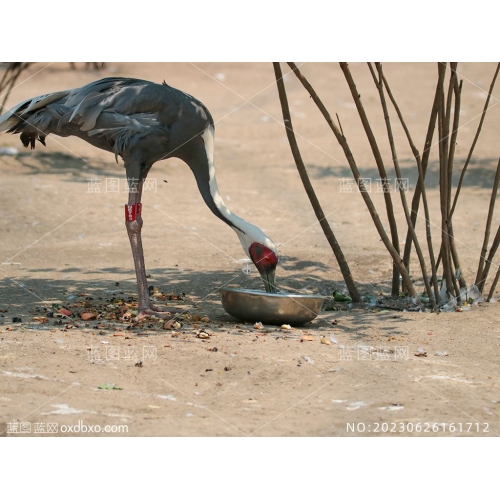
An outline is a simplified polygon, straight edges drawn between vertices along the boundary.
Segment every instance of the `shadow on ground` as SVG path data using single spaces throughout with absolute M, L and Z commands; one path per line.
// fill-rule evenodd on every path
M 110 161 L 104 161 L 93 158 L 85 158 L 60 152 L 46 152 L 42 151 L 37 153 L 21 152 L 15 157 L 17 162 L 23 167 L 27 169 L 22 175 L 48 174 L 61 176 L 68 175 L 80 177 L 84 177 L 103 176 L 113 174 L 120 175 L 124 175 L 123 164 L 118 164 L 112 161 L 112 157 L 110 154 Z M 42 147 L 40 143 L 36 145 Z M 71 180 L 66 178 L 61 180 Z
M 33 153 L 22 151 L 15 157 L 19 164 L 28 169 L 23 175 L 32 175 L 41 173 L 56 175 L 67 175 L 83 177 L 114 175 L 124 176 L 123 163 L 114 163 L 111 154 L 108 162 L 93 158 L 80 158 L 76 156 L 60 152 L 50 152 L 40 151 Z M 491 190 L 498 158 L 492 158 L 471 159 L 468 169 L 463 182 L 463 187 L 477 187 Z M 347 164 L 338 166 L 308 164 L 307 168 L 310 175 L 317 179 L 333 178 L 344 179 L 352 179 L 352 172 Z M 416 186 L 418 176 L 417 167 L 413 159 L 400 160 L 400 167 L 403 179 L 409 179 L 410 190 Z M 433 188 L 439 186 L 439 165 L 436 160 L 429 163 L 426 178 L 426 186 Z M 358 166 L 363 177 L 372 179 L 372 191 L 376 190 L 376 181 L 380 176 L 378 170 L 375 166 Z M 455 168 L 453 176 L 453 186 L 456 187 L 463 166 L 466 158 L 457 158 L 455 162 Z M 396 177 L 391 164 L 387 164 L 388 175 L 391 182 Z M 293 164 L 288 168 L 296 168 Z
M 476 187 L 491 190 L 495 174 L 495 169 L 498 162 L 498 158 L 489 158 L 471 159 L 463 183 L 463 187 Z M 347 179 L 353 179 L 351 170 L 348 165 L 329 166 L 324 166 L 308 164 L 307 169 L 312 177 L 318 179 L 332 178 Z M 409 179 L 410 191 L 412 191 L 416 185 L 418 177 L 417 165 L 413 159 L 400 160 L 401 175 L 403 179 Z M 426 187 L 433 188 L 439 186 L 439 163 L 436 161 L 430 161 L 426 175 Z M 381 177 L 376 167 L 358 166 L 362 177 L 372 179 L 372 191 L 375 191 L 377 185 L 375 180 Z M 453 176 L 453 187 L 457 186 L 461 171 L 465 162 L 466 158 L 456 158 Z M 389 180 L 394 180 L 396 177 L 392 164 L 386 164 Z
M 117 298 L 131 301 L 136 300 L 136 283 L 133 271 L 115 267 L 91 270 L 68 267 L 63 269 L 43 268 L 29 270 L 25 277 L 12 279 L 5 277 L 0 281 L 0 323 L 10 323 L 15 315 L 25 322 L 31 322 L 37 306 L 54 303 L 71 308 L 71 304 L 88 296 L 98 303 L 110 303 Z M 203 310 L 216 322 L 239 322 L 224 312 L 221 306 L 219 290 L 224 287 L 263 289 L 259 275 L 247 276 L 239 271 L 202 271 L 153 268 L 149 270 L 149 284 L 157 287 L 163 294 L 186 295 L 182 305 L 194 305 Z M 332 323 L 335 319 L 350 316 L 349 324 L 343 324 L 342 331 L 353 336 L 353 340 L 364 340 L 368 328 L 376 328 L 383 334 L 392 335 L 404 332 L 406 322 L 415 320 L 415 314 L 385 309 L 383 303 L 374 307 L 373 302 L 351 305 L 341 302 L 325 301 L 330 310 L 323 310 L 316 320 L 303 327 L 308 329 L 335 328 Z M 334 289 L 343 290 L 344 282 L 325 280 L 302 270 L 317 267 L 325 268 L 320 262 L 289 262 L 286 268 L 290 270 L 286 277 L 280 277 L 278 283 L 282 289 L 296 293 L 320 293 L 330 298 Z M 368 296 L 373 292 L 373 285 L 359 285 L 360 294 Z M 376 283 L 377 290 L 389 291 L 386 285 Z M 35 277 L 41 273 L 56 275 L 55 278 Z M 69 273 L 78 273 L 80 279 L 75 279 Z

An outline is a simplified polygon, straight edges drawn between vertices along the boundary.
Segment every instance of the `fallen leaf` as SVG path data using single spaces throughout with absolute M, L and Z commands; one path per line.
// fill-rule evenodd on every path
M 321 341 L 319 341 L 323 344 L 327 345 L 331 345 L 331 342 L 325 338 L 321 338 Z
M 104 390 L 122 390 L 124 389 L 120 387 L 115 384 L 101 384 L 96 388 Z
M 58 311 L 58 313 L 68 317 L 72 315 L 72 312 L 67 309 L 63 308 L 60 308 Z
M 314 341 L 314 336 L 310 335 L 302 335 L 301 338 L 302 341 Z
M 293 328 L 288 324 L 284 324 L 280 326 L 280 329 L 283 330 L 290 330 Z
M 335 301 L 342 302 L 352 302 L 352 300 L 351 298 L 336 291 L 333 294 L 333 298 Z
M 41 323 L 48 323 L 48 318 L 42 316 L 40 317 L 33 317 L 33 320 L 36 321 L 40 322 Z

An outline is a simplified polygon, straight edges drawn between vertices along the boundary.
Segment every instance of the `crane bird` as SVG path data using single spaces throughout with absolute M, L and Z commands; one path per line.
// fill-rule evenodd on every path
M 19 133 L 22 144 L 34 150 L 36 139 L 45 146 L 45 137 L 51 133 L 62 137 L 76 136 L 96 147 L 113 153 L 123 159 L 129 188 L 128 202 L 125 206 L 125 223 L 132 250 L 138 286 L 138 319 L 150 316 L 167 316 L 173 309 L 154 306 L 149 296 L 141 237 L 143 223 L 141 202 L 143 184 L 153 164 L 161 160 L 175 157 L 184 161 L 193 172 L 202 198 L 213 213 L 235 231 L 247 256 L 252 260 L 261 275 L 267 292 L 275 293 L 275 271 L 278 260 L 277 248 L 261 229 L 232 213 L 224 203 L 218 188 L 214 166 L 214 123 L 210 112 L 200 101 L 188 94 L 170 86 L 132 78 L 113 77 L 99 80 L 79 88 L 51 93 L 26 100 L 0 116 L 0 132 Z

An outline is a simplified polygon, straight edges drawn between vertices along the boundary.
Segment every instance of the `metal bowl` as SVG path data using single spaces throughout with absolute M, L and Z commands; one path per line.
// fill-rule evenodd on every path
M 312 321 L 319 313 L 326 297 L 316 295 L 284 294 L 276 294 L 252 290 L 227 288 L 221 290 L 221 298 L 222 304 L 227 313 L 243 321 L 254 322 L 259 321 L 263 323 L 280 325 L 284 324 L 299 325 Z

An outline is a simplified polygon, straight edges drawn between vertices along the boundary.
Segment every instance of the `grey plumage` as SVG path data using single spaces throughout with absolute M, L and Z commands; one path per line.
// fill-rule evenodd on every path
M 36 139 L 43 143 L 46 136 L 52 134 L 63 136 L 75 135 L 98 147 L 115 153 L 116 157 L 121 156 L 124 160 L 127 153 L 137 141 L 149 135 L 161 136 L 161 140 L 141 161 L 151 164 L 161 158 L 167 157 L 174 150 L 213 123 L 210 114 L 203 104 L 191 96 L 169 86 L 136 79 L 114 77 L 102 79 L 79 88 L 40 96 L 24 101 L 0 117 L 0 132 L 20 133 L 24 145 L 34 148 Z M 170 137 L 170 130 L 174 126 L 174 137 Z

